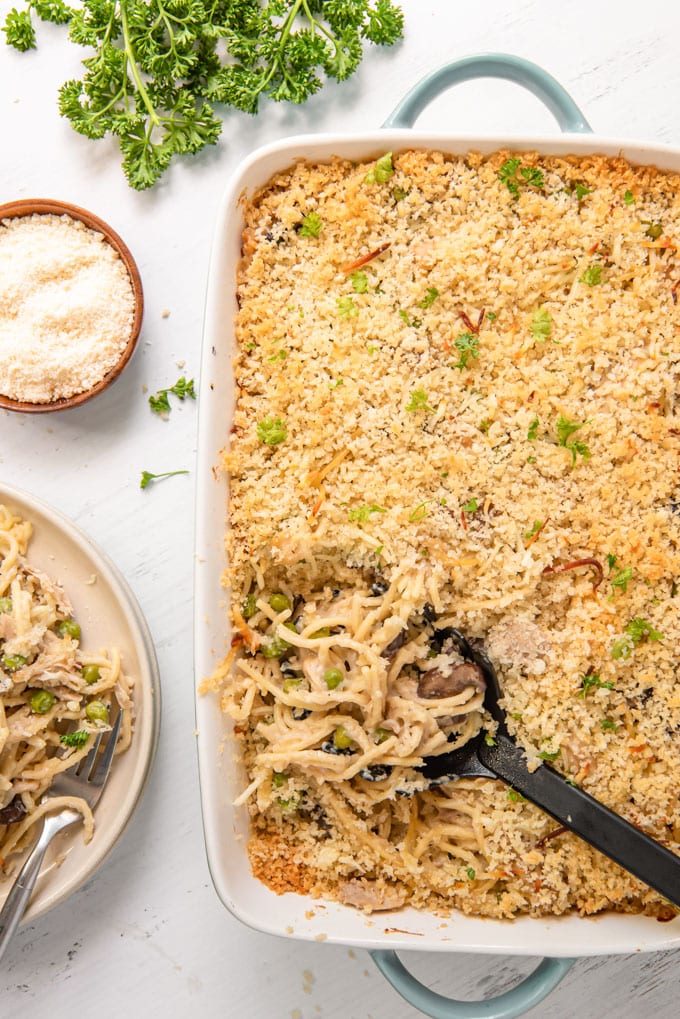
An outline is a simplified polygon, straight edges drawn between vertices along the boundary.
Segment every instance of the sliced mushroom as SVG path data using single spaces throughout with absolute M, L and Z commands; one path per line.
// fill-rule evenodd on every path
M 0 825 L 5 825 L 18 822 L 26 815 L 27 811 L 21 796 L 15 795 L 8 805 L 0 810 Z
M 443 699 L 458 695 L 468 688 L 472 687 L 482 692 L 487 688 L 481 669 L 474 663 L 465 662 L 453 664 L 449 667 L 440 667 L 431 669 L 421 675 L 418 684 L 417 692 L 419 697 L 426 699 Z

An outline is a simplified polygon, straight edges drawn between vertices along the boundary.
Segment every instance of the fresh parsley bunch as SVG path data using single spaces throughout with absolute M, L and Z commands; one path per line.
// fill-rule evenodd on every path
M 260 96 L 300 104 L 322 87 L 324 77 L 344 80 L 354 72 L 362 59 L 364 42 L 390 46 L 402 37 L 403 13 L 392 0 L 84 0 L 76 9 L 61 0 L 24 0 L 23 10 L 11 9 L 3 26 L 7 42 L 22 52 L 37 46 L 33 18 L 68 25 L 71 40 L 94 51 L 83 62 L 83 78 L 66 82 L 59 91 L 59 110 L 79 133 L 95 139 L 111 133 L 118 137 L 127 181 L 138 190 L 155 184 L 176 154 L 195 153 L 218 140 L 222 126 L 214 104 L 226 104 L 252 114 L 257 113 Z

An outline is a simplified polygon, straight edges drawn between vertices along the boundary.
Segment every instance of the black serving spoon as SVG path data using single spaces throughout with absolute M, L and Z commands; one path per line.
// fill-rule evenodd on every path
M 556 771 L 543 763 L 532 773 L 527 768 L 524 751 L 514 743 L 507 731 L 504 713 L 499 704 L 502 695 L 495 669 L 484 652 L 472 645 L 460 631 L 450 627 L 439 633 L 453 637 L 465 659 L 476 664 L 483 673 L 486 684 L 484 706 L 498 725 L 498 730 L 487 743 L 484 730 L 462 747 L 450 752 L 428 758 L 419 770 L 433 783 L 446 777 L 488 777 L 501 779 L 558 821 L 560 825 L 576 834 L 680 908 L 680 858 L 578 787 L 570 784 Z

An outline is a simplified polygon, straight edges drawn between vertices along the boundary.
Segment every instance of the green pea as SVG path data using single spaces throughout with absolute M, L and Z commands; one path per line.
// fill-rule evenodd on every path
M 288 780 L 288 775 L 284 773 L 280 773 L 274 772 L 272 779 L 272 785 L 277 788 L 280 788 L 284 786 Z
M 329 690 L 337 688 L 344 680 L 344 674 L 339 668 L 327 668 L 323 675 L 324 682 Z
M 61 636 L 69 636 L 75 640 L 79 640 L 81 636 L 81 626 L 73 619 L 65 619 L 59 623 L 58 631 Z
M 386 741 L 392 734 L 389 730 L 379 727 L 375 729 L 373 736 L 374 742 L 379 745 Z
M 266 658 L 281 658 L 291 646 L 287 641 L 283 640 L 275 636 L 269 639 L 266 643 L 262 645 L 261 650 L 262 655 Z
M 257 613 L 256 594 L 251 593 L 246 596 L 241 605 L 241 611 L 244 619 L 249 619 Z
M 277 613 L 284 611 L 291 608 L 291 603 L 285 594 L 281 593 L 275 593 L 270 597 L 269 602 L 270 607 Z
M 346 749 L 350 747 L 352 739 L 343 726 L 340 726 L 335 729 L 333 740 L 334 744 L 337 749 Z
M 12 611 L 12 602 L 11 598 L 7 597 L 2 597 L 0 600 L 0 613 L 8 613 Z
M 288 677 L 284 679 L 283 686 L 283 692 L 288 693 L 300 687 L 303 681 L 302 677 Z
M 85 710 L 86 717 L 91 721 L 108 721 L 109 713 L 109 708 L 104 702 L 97 700 L 93 700 L 88 703 Z
M 2 663 L 3 667 L 6 671 L 13 672 L 24 666 L 27 662 L 27 658 L 21 655 L 17 654 L 15 655 L 5 655 L 2 659 Z
M 40 689 L 35 691 L 31 696 L 29 701 L 31 709 L 34 713 L 40 714 L 44 714 L 50 711 L 55 702 L 56 698 L 52 692 L 44 689 Z
M 92 685 L 100 680 L 101 674 L 99 666 L 95 664 L 86 664 L 81 669 L 81 675 L 87 685 Z

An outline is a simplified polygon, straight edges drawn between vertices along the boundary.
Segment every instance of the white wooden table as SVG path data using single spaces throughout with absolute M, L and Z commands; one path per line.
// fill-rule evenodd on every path
M 403 0 L 407 38 L 399 49 L 371 52 L 353 80 L 328 88 L 300 109 L 266 106 L 255 120 L 238 113 L 227 113 L 223 138 L 216 148 L 173 168 L 158 188 L 138 195 L 123 180 L 114 144 L 83 139 L 57 114 L 56 94 L 59 83 L 78 74 L 78 55 L 59 29 L 40 25 L 38 51 L 19 56 L 0 42 L 0 198 L 51 197 L 81 204 L 109 222 L 126 240 L 138 261 L 146 293 L 146 314 L 139 350 L 121 380 L 107 393 L 79 410 L 57 415 L 19 416 L 0 411 L 0 479 L 40 496 L 77 521 L 117 561 L 139 599 L 155 639 L 163 683 L 163 723 L 155 770 L 139 811 L 105 867 L 69 901 L 20 931 L 2 967 L 0 1013 L 7 1019 L 143 1016 L 233 1015 L 269 1019 L 379 1019 L 412 1019 L 417 1014 L 390 989 L 363 951 L 268 938 L 242 927 L 221 905 L 212 888 L 203 847 L 194 738 L 192 651 L 193 496 L 197 414 L 195 404 L 175 406 L 167 423 L 150 414 L 145 393 L 198 373 L 204 293 L 214 213 L 226 180 L 240 159 L 257 145 L 291 134 L 323 129 L 362 130 L 379 126 L 401 95 L 425 73 L 450 59 L 485 50 L 517 53 L 545 66 L 568 88 L 597 131 L 680 144 L 680 7 L 675 0 L 572 0 L 567 4 L 553 0 Z M 600 958 L 580 961 L 552 996 L 531 1014 L 549 1019 L 630 1019 L 678 1016 L 680 952 L 661 955 Z M 556 127 L 536 100 L 508 83 L 469 83 L 437 100 L 420 121 L 426 127 L 530 133 Z M 414 954 L 405 961 L 419 976 L 439 992 L 477 998 L 499 992 L 533 967 L 533 960 Z M 140 472 L 186 468 L 192 472 L 140 492 Z M 2 18 L 11 2 L 1 0 Z

